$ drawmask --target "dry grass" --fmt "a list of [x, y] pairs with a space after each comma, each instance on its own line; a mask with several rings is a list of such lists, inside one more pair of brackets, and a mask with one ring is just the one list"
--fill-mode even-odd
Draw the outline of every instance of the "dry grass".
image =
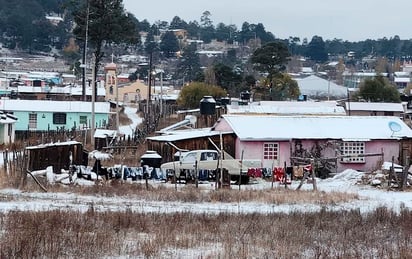
[[[123, 183], [119, 181], [113, 181], [106, 185], [95, 185], [91, 187], [77, 186], [70, 187], [69, 191], [84, 195], [96, 195], [109, 197], [120, 196], [131, 196], [139, 199], [151, 201], [168, 201], [191, 202], [223, 202], [227, 203], [234, 202], [258, 202], [272, 204], [301, 204], [308, 203], [320, 205], [334, 205], [340, 203], [349, 202], [360, 198], [357, 194], [334, 192], [324, 192], [320, 191], [316, 192], [310, 191], [285, 189], [281, 187], [277, 188], [262, 190], [248, 190], [224, 189], [214, 190], [197, 188], [193, 185], [187, 185], [176, 189], [162, 185], [155, 187], [148, 185], [148, 189], [144, 183], [140, 184], [135, 184]], [[67, 192], [68, 188], [57, 185], [53, 185], [47, 187], [50, 192]], [[32, 185], [28, 186], [24, 189], [31, 192], [37, 186]], [[170, 185], [168, 182], [164, 185]]]
[[130, 211], [118, 212], [96, 212], [91, 205], [87, 213], [68, 211], [26, 212], [11, 212], [7, 214], [0, 214], [0, 258], [92, 258], [113, 257], [166, 258], [338, 258], [412, 258], [412, 230], [409, 225], [412, 220], [412, 212], [404, 209], [398, 215], [385, 208], [380, 208], [367, 215], [361, 215], [358, 210], [343, 212], [330, 212], [325, 210], [315, 213], [307, 213], [297, 212], [289, 214], [221, 214], [215, 215], [183, 213], [168, 214], [134, 213]]
[[[140, 213], [129, 210], [97, 212], [92, 203], [86, 213], [62, 210], [52, 210], [43, 212], [27, 211], [16, 211], [0, 214], [0, 258], [167, 258], [408, 258], [412, 258], [412, 230], [409, 225], [412, 220], [412, 212], [404, 208], [397, 214], [385, 208], [379, 208], [369, 214], [361, 214], [359, 210], [333, 212], [325, 209], [318, 212], [292, 212], [288, 214], [279, 213], [231, 214], [227, 213], [213, 214], [199, 214], [186, 212], [165, 214], [159, 213]], [[146, 200], [192, 202], [258, 202], [274, 204], [317, 204], [325, 207], [359, 198], [356, 194], [288, 190], [283, 187], [265, 190], [240, 190], [235, 189], [207, 190], [188, 185], [176, 189], [162, 185], [146, 188], [146, 184], [132, 184], [113, 181], [91, 187], [49, 185], [43, 182], [50, 192], [72, 192], [81, 194], [107, 196], [128, 196]], [[7, 178], [3, 172], [1, 181], [9, 179], [9, 184], [19, 185], [19, 174]], [[38, 187], [28, 178], [23, 191], [39, 191]], [[14, 197], [2, 196], [0, 200], [8, 201]]]

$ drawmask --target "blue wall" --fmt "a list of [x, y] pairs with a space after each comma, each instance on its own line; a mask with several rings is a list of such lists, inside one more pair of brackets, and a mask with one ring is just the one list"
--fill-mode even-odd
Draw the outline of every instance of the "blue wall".
[[[90, 127], [91, 119], [91, 114], [87, 113], [81, 113], [77, 112], [75, 113], [65, 112], [61, 112], [66, 114], [66, 124], [53, 124], [53, 114], [56, 112], [24, 112], [18, 111], [13, 114], [19, 119], [16, 123], [16, 131], [24, 131], [29, 129], [29, 119], [29, 114], [36, 114], [37, 122], [36, 129], [30, 129], [31, 130], [54, 130], [62, 128], [70, 129], [74, 127], [78, 129], [82, 129], [84, 125], [80, 123], [80, 116], [86, 116], [87, 126]], [[109, 123], [109, 114], [95, 113], [95, 119], [96, 127], [100, 128]]]

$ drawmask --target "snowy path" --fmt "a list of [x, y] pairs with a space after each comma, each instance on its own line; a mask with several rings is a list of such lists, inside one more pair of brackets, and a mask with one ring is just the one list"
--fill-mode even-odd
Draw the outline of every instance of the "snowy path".
[[124, 125], [119, 127], [119, 132], [124, 134], [126, 136], [133, 136], [134, 131], [138, 125], [142, 122], [142, 118], [137, 114], [137, 108], [126, 106], [124, 111], [127, 116], [131, 119], [132, 123], [129, 125]]

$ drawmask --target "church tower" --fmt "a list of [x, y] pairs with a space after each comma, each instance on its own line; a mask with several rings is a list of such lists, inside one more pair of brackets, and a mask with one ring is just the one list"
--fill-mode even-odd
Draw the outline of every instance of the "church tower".
[[118, 85], [117, 78], [117, 65], [113, 62], [108, 64], [104, 67], [105, 75], [105, 100], [107, 101], [111, 100], [112, 101], [116, 101], [116, 89]]

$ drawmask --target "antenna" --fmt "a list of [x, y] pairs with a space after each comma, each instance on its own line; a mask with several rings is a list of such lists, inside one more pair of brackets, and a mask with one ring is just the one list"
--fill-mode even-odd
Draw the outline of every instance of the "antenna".
[[390, 121], [388, 124], [388, 126], [392, 132], [391, 137], [393, 136], [395, 132], [399, 132], [402, 128], [402, 126], [398, 123], [394, 121]]

